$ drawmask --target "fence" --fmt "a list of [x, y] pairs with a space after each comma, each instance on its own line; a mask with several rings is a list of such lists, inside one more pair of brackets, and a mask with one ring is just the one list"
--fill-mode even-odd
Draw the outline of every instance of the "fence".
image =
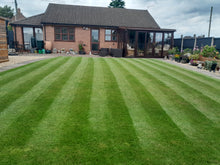
[[194, 49], [194, 46], [197, 46], [199, 48], [204, 47], [206, 45], [210, 45], [208, 46], [214, 45], [219, 52], [220, 50], [220, 38], [217, 38], [208, 37], [204, 38], [188, 38], [190, 39], [186, 38], [180, 38], [174, 39], [174, 47], [178, 47], [179, 50], [181, 50], [182, 39], [183, 41], [182, 49], [191, 48], [189, 49]]

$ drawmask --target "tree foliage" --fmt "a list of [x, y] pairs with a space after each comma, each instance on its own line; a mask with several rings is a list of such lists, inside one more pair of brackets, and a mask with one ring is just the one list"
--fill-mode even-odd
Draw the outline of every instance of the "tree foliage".
[[14, 9], [13, 9], [9, 6], [6, 5], [3, 7], [0, 6], [0, 16], [8, 18], [12, 18], [14, 14]]
[[109, 5], [108, 7], [111, 8], [124, 8], [125, 6], [125, 2], [122, 0], [112, 0]]

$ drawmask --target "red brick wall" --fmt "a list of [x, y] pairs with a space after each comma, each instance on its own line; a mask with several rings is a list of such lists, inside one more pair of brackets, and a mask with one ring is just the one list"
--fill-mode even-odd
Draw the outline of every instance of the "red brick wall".
[[[56, 48], [58, 50], [65, 48], [68, 52], [70, 48], [75, 49], [73, 50], [78, 51], [78, 46], [81, 42], [82, 43], [85, 45], [84, 48], [86, 53], [89, 54], [91, 50], [91, 37], [90, 39], [91, 34], [91, 30], [89, 27], [87, 30], [83, 30], [83, 28], [81, 27], [75, 27], [75, 42], [71, 42], [57, 41], [54, 40], [54, 26], [50, 26], [48, 25], [44, 27], [44, 30], [46, 30], [46, 40], [48, 41], [52, 41], [52, 48]], [[100, 48], [116, 48], [118, 47], [118, 43], [116, 42], [106, 42], [105, 39], [105, 30], [104, 28], [100, 28]], [[20, 43], [18, 44], [23, 44], [22, 32], [22, 28], [20, 27], [16, 27], [17, 41]], [[44, 39], [45, 41], [45, 37], [44, 35]]]
[[[22, 31], [22, 27], [16, 27], [16, 35], [18, 43], [19, 44], [23, 44], [23, 40]], [[13, 28], [14, 34], [15, 36], [15, 28]]]
[[[91, 50], [91, 37], [90, 39], [91, 34], [91, 30], [89, 27], [88, 30], [83, 30], [83, 28], [81, 27], [75, 27], [75, 42], [74, 42], [54, 41], [54, 27], [52, 26], [46, 26], [46, 40], [48, 41], [52, 41], [52, 47], [58, 49], [65, 48], [67, 52], [70, 48], [72, 48], [76, 51], [78, 51], [78, 45], [81, 43], [85, 44], [84, 49], [88, 55]], [[100, 29], [100, 48], [117, 48], [118, 45], [117, 42], [105, 42], [105, 29]]]
[[100, 29], [100, 48], [117, 48], [118, 47], [118, 43], [116, 42], [106, 42], [105, 39], [105, 29], [101, 28], [103, 29]]
[[81, 43], [85, 44], [84, 48], [87, 54], [88, 53], [90, 52], [90, 30], [83, 30], [82, 27], [75, 27], [75, 42], [56, 41], [54, 39], [54, 27], [52, 26], [46, 26], [46, 40], [48, 41], [52, 41], [52, 47], [57, 49], [65, 48], [67, 52], [70, 48], [75, 49], [73, 50], [78, 51], [78, 45]]

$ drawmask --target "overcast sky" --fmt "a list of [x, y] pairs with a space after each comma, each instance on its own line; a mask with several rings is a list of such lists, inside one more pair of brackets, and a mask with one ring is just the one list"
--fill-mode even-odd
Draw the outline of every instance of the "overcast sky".
[[[197, 36], [202, 35], [207, 36], [209, 23], [210, 11], [211, 6], [214, 6], [213, 12], [211, 34], [211, 36], [220, 37], [220, 0], [160, 0], [125, 0], [125, 8], [132, 9], [137, 9], [148, 10], [160, 26], [162, 28], [167, 28], [176, 29], [175, 37], [180, 37], [181, 33], [185, 36], [196, 34]], [[26, 17], [42, 13], [46, 10], [48, 3], [71, 4], [75, 5], [96, 6], [107, 7], [111, 0], [17, 0], [19, 9], [20, 7], [22, 12]], [[8, 5], [14, 8], [14, 0], [0, 0], [0, 6]]]

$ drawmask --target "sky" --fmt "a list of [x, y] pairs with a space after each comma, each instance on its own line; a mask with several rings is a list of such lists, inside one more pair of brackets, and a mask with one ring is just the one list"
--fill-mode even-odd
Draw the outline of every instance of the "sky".
[[[192, 36], [195, 34], [199, 36], [203, 35], [208, 36], [208, 29], [209, 25], [210, 13], [211, 6], [213, 6], [213, 12], [211, 30], [211, 37], [220, 37], [220, 0], [125, 0], [125, 8], [130, 9], [135, 9], [148, 10], [153, 17], [161, 28], [170, 29], [176, 29], [175, 38], [179, 38], [181, 35], [188, 36]], [[112, 0], [17, 0], [18, 6], [23, 14], [27, 17], [31, 16], [45, 12], [46, 9], [49, 3], [68, 4], [76, 5], [93, 6], [107, 7]], [[14, 0], [0, 0], [0, 6], [8, 5], [14, 8]]]

